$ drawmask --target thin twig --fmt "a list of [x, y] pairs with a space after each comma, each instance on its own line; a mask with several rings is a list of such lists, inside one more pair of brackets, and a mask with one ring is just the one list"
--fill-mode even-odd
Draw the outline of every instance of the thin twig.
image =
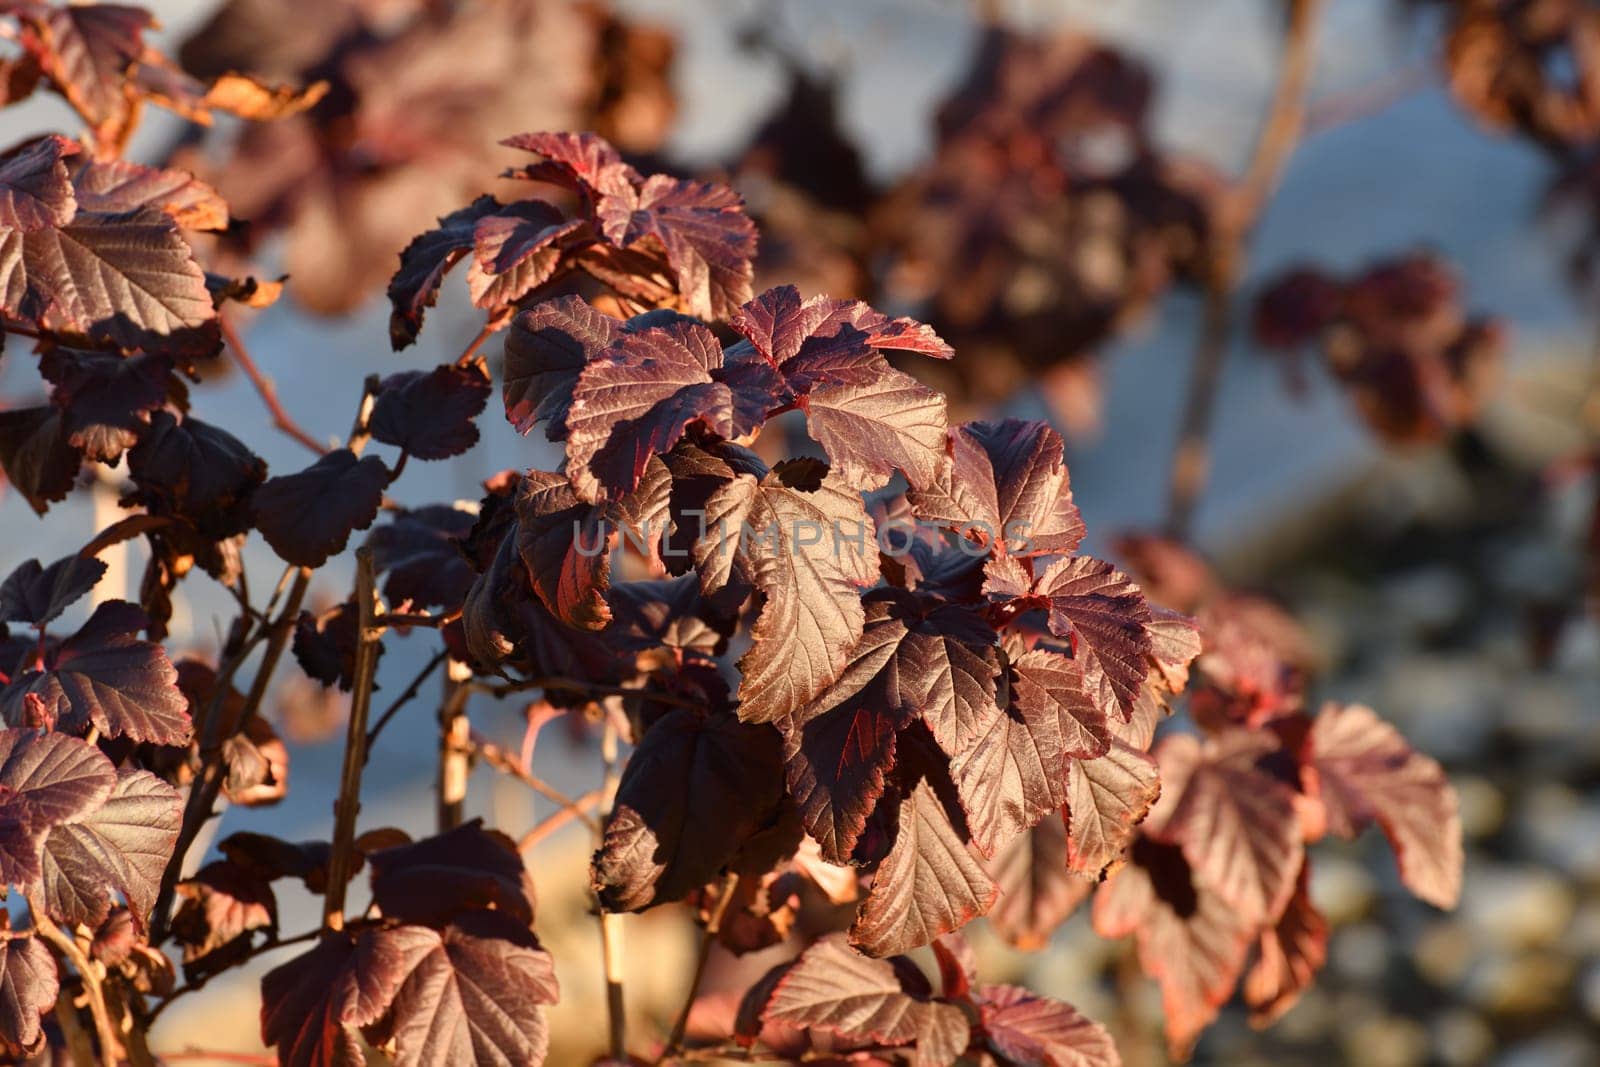
[[476, 680], [467, 683], [473, 691], [498, 698], [502, 698], [533, 690], [549, 690], [581, 693], [597, 698], [613, 696], [643, 698], [666, 705], [693, 708], [702, 706], [692, 699], [658, 691], [588, 682], [564, 676], [541, 676], [512, 682], [492, 683]]
[[671, 1031], [667, 1045], [656, 1062], [658, 1066], [667, 1062], [681, 1049], [692, 1009], [723, 918], [738, 886], [739, 874], [730, 870], [725, 877], [718, 897], [708, 918], [700, 940], [695, 966], [684, 1002]]
[[1168, 532], [1179, 538], [1187, 537], [1196, 503], [1209, 474], [1209, 435], [1221, 373], [1232, 334], [1234, 292], [1242, 272], [1246, 241], [1277, 186], [1285, 166], [1300, 139], [1305, 117], [1305, 100], [1314, 65], [1317, 25], [1324, 0], [1292, 0], [1282, 59], [1272, 100], [1247, 169], [1228, 201], [1205, 283], [1205, 319], [1195, 352], [1194, 365], [1172, 463], [1167, 514]]
[[437, 615], [414, 613], [385, 613], [379, 617], [378, 622], [386, 627], [409, 627], [442, 628], [459, 618], [462, 610], [458, 608], [446, 613]]
[[[235, 966], [264, 954], [310, 941], [322, 935], [320, 927], [288, 938], [280, 938], [260, 943], [250, 948], [235, 962]], [[145, 1022], [147, 1027], [178, 999], [200, 991], [218, 974], [225, 973], [221, 971], [204, 975], [178, 988], [147, 1012]]]
[[268, 1053], [254, 1053], [218, 1050], [203, 1050], [190, 1046], [181, 1051], [161, 1053], [160, 1059], [165, 1062], [204, 1061], [246, 1065], [254, 1067], [277, 1067], [279, 1061], [275, 1055]]
[[575, 799], [571, 805], [560, 807], [542, 820], [520, 838], [517, 847], [520, 852], [527, 852], [549, 836], [569, 823], [581, 818], [591, 809], [597, 806], [602, 797], [601, 790], [593, 790]]
[[456, 361], [459, 366], [466, 366], [473, 358], [479, 349], [500, 327], [501, 320], [491, 317], [463, 351]]
[[218, 320], [222, 335], [240, 367], [252, 384], [272, 417], [274, 427], [320, 456], [327, 452], [326, 446], [319, 442], [290, 416], [279, 400], [274, 383], [262, 373], [244, 345], [235, 326], [227, 315], [219, 315]]
[[267, 643], [245, 702], [232, 724], [235, 733], [244, 729], [258, 711], [293, 628], [310, 581], [311, 571], [306, 568], [292, 568], [294, 575], [284, 607], [270, 627], [259, 629], [218, 676], [216, 694], [206, 712], [200, 753], [201, 769], [190, 785], [174, 853], [166, 868], [151, 919], [151, 944], [160, 944], [167, 932], [174, 895], [189, 850], [211, 815], [226, 774], [222, 754], [223, 742], [223, 699], [229, 690], [229, 682], [252, 652], [255, 643], [264, 639]]
[[362, 774], [366, 761], [367, 728], [379, 643], [385, 630], [374, 623], [377, 601], [372, 550], [363, 545], [356, 552], [357, 576], [355, 593], [358, 613], [358, 638], [353, 664], [354, 686], [339, 790], [335, 806], [335, 829], [329, 863], [323, 925], [327, 930], [340, 931], [344, 925], [344, 907], [347, 884], [354, 868], [354, 848], [356, 821], [359, 812]]
[[49, 918], [37, 893], [29, 892], [26, 897], [35, 930], [73, 964], [80, 977], [95, 1025], [100, 1046], [100, 1061], [107, 1067], [115, 1067], [118, 1061], [116, 1032], [106, 1005], [100, 976], [72, 935], [64, 931]]
[[388, 707], [379, 717], [368, 732], [365, 744], [365, 757], [370, 760], [371, 751], [382, 731], [401, 708], [417, 696], [423, 683], [448, 658], [448, 650], [442, 648], [422, 668], [407, 687]]
[[[591, 805], [584, 805], [544, 781], [522, 765], [520, 761], [504, 749], [472, 731], [465, 747], [466, 752], [477, 756], [487, 765], [518, 780], [563, 809], [570, 809], [573, 813], [572, 817], [579, 819], [596, 834], [600, 833], [601, 823], [587, 814], [584, 808]], [[606, 800], [606, 793], [602, 788], [596, 802]]]

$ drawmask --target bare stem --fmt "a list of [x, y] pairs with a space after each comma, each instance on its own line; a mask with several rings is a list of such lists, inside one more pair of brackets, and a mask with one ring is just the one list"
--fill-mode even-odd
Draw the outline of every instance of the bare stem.
[[725, 877], [718, 897], [708, 918], [700, 939], [695, 967], [682, 1008], [676, 1019], [665, 1049], [657, 1061], [658, 1065], [668, 1062], [682, 1047], [690, 1015], [722, 921], [738, 886], [739, 874], [730, 870]]
[[412, 680], [404, 691], [393, 701], [372, 726], [367, 735], [365, 745], [365, 758], [370, 759], [370, 754], [373, 747], [382, 731], [401, 708], [417, 696], [422, 685], [445, 660], [449, 651], [441, 649], [424, 666]]
[[[201, 769], [190, 787], [173, 856], [166, 867], [151, 920], [151, 944], [160, 944], [167, 932], [174, 894], [187, 854], [211, 814], [226, 774], [223, 758], [223, 701], [231, 679], [253, 649], [253, 640], [243, 647], [218, 678], [217, 694], [207, 711], [200, 753]], [[266, 646], [246, 701], [232, 726], [235, 731], [242, 731], [259, 709], [288, 640], [310, 582], [311, 572], [308, 568], [291, 568], [295, 574], [283, 608], [269, 628], [257, 631], [256, 638], [266, 640]]]
[[356, 820], [359, 812], [362, 773], [366, 763], [367, 726], [379, 645], [384, 629], [374, 623], [377, 599], [371, 548], [363, 546], [356, 551], [357, 568], [356, 595], [358, 615], [358, 641], [354, 656], [354, 687], [338, 796], [335, 806], [335, 830], [329, 864], [323, 927], [336, 931], [343, 928], [346, 889], [353, 867]]
[[[626, 1023], [624, 989], [623, 931], [621, 914], [608, 911], [597, 901], [602, 948], [611, 1057], [619, 1061], [626, 1061]], [[619, 738], [615, 716], [608, 707], [602, 740], [603, 778], [601, 790], [603, 817], [595, 827], [596, 847], [602, 843], [602, 828], [614, 805], [616, 793], [620, 783]]]
[[50, 919], [36, 893], [29, 892], [26, 896], [35, 930], [63, 956], [71, 962], [79, 974], [95, 1025], [100, 1048], [100, 1062], [106, 1067], [115, 1067], [118, 1061], [117, 1051], [119, 1044], [106, 1003], [100, 975], [71, 934], [63, 930]]
[[1185, 538], [1191, 526], [1194, 508], [1209, 475], [1209, 438], [1216, 396], [1232, 333], [1234, 293], [1242, 273], [1246, 242], [1277, 186], [1283, 170], [1300, 139], [1305, 118], [1305, 98], [1314, 65], [1317, 25], [1323, 0], [1292, 0], [1282, 59], [1273, 96], [1249, 164], [1229, 199], [1206, 280], [1205, 319], [1195, 351], [1193, 372], [1185, 404], [1170, 475], [1167, 528], [1174, 537]]
[[439, 711], [440, 739], [439, 743], [438, 828], [441, 833], [459, 826], [463, 820], [470, 768], [470, 757], [473, 749], [471, 728], [466, 706], [473, 690], [464, 680], [448, 678], [444, 698]]
[[323, 455], [328, 449], [293, 419], [282, 405], [273, 382], [263, 374], [244, 345], [236, 328], [228, 316], [221, 314], [218, 318], [222, 334], [237, 363], [253, 385], [272, 418], [274, 427], [318, 455]]

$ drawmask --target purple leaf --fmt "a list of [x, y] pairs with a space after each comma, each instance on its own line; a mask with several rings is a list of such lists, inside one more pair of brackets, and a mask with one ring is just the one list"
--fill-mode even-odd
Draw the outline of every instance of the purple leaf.
[[483, 410], [492, 387], [487, 371], [481, 363], [465, 365], [443, 364], [429, 372], [411, 371], [392, 375], [381, 382], [368, 426], [374, 439], [400, 448], [419, 459], [437, 460], [459, 455], [477, 443], [480, 435], [474, 421]]
[[303, 471], [267, 480], [254, 494], [253, 507], [259, 531], [280, 557], [295, 565], [316, 568], [344, 549], [352, 532], [370, 526], [376, 516], [389, 480], [389, 470], [378, 457], [358, 457], [349, 448], [329, 452]]

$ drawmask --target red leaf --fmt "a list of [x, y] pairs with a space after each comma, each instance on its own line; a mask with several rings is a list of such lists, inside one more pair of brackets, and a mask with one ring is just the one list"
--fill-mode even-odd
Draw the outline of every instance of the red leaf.
[[473, 234], [474, 258], [468, 273], [469, 291], [476, 306], [490, 309], [513, 303], [550, 278], [558, 267], [562, 251], [557, 242], [585, 226], [583, 220], [564, 217], [558, 209], [541, 201], [529, 200], [509, 205], [477, 221]]
[[0, 622], [20, 622], [41, 625], [53, 620], [68, 606], [87, 594], [106, 575], [107, 565], [97, 559], [73, 555], [58, 560], [46, 567], [41, 567], [37, 560], [30, 559], [16, 567], [0, 586]]
[[479, 818], [447, 832], [412, 843], [371, 853], [373, 898], [385, 916], [408, 922], [436, 925], [460, 913], [492, 906], [531, 926], [533, 915], [533, 891], [516, 844], [499, 831], [485, 830]]
[[1074, 655], [1083, 661], [1084, 675], [1102, 708], [1109, 714], [1117, 706], [1125, 720], [1131, 715], [1133, 704], [1147, 676], [1154, 646], [1147, 630], [1154, 618], [1138, 586], [1107, 562], [1077, 555], [1053, 563], [1036, 582], [1035, 592], [1049, 599], [1049, 629], [1058, 636], [1074, 638]]
[[30, 936], [12, 936], [0, 942], [0, 1052], [19, 1061], [31, 1057], [42, 1048], [45, 1036], [41, 1024], [41, 1016], [54, 1006], [60, 988], [56, 963], [49, 950], [38, 938]]
[[266, 477], [266, 464], [241, 442], [226, 431], [195, 418], [185, 417], [181, 422], [163, 410], [153, 413], [148, 431], [128, 453], [129, 470], [138, 491], [134, 498], [155, 513], [182, 516], [204, 535], [219, 540], [238, 534], [251, 526], [248, 508], [252, 494]]
[[1116, 938], [1136, 934], [1141, 969], [1161, 986], [1169, 1051], [1174, 1060], [1185, 1060], [1202, 1030], [1214, 1020], [1238, 982], [1256, 928], [1220, 896], [1195, 883], [1178, 847], [1141, 838], [1133, 847], [1131, 861], [1111, 876], [1096, 895], [1093, 912], [1094, 930], [1103, 937]]
[[1164, 739], [1155, 752], [1162, 784], [1162, 797], [1150, 816], [1150, 833], [1161, 840], [1180, 844], [1198, 882], [1227, 902], [1244, 922], [1260, 924], [1275, 922], [1293, 893], [1295, 879], [1305, 855], [1293, 791], [1272, 776], [1256, 768], [1254, 761], [1275, 745], [1270, 738], [1238, 731], [1203, 746], [1191, 735], [1175, 735]]
[[872, 887], [851, 928], [849, 941], [871, 955], [880, 957], [909, 951], [956, 929], [990, 909], [998, 889], [972, 853], [964, 837], [955, 829], [938, 794], [924, 781], [901, 804], [898, 833], [893, 846], [876, 871]]
[[178, 839], [181, 801], [173, 788], [146, 771], [120, 769], [108, 800], [92, 811], [53, 827], [45, 839], [42, 876], [43, 900], [52, 917], [65, 924], [97, 926], [109, 914], [113, 890], [126, 899], [136, 924], [143, 927], [155, 902], [162, 876]]
[[177, 673], [160, 646], [138, 639], [135, 634], [147, 621], [137, 607], [122, 601], [104, 601], [82, 628], [47, 654], [42, 669], [19, 676], [0, 693], [0, 710], [9, 724], [21, 726], [29, 722], [23, 703], [30, 698], [38, 700], [53, 727], [67, 733], [85, 733], [92, 725], [107, 737], [119, 737], [165, 745], [185, 745], [193, 734], [185, 698], [177, 686]]
[[22, 494], [36, 513], [43, 515], [51, 503], [64, 499], [73, 486], [83, 461], [81, 450], [71, 445], [63, 414], [51, 405], [0, 411], [0, 464], [8, 481]]
[[1016, 1067], [1120, 1067], [1121, 1061], [1110, 1035], [1103, 1026], [1087, 1018], [1065, 1003], [1037, 996], [1019, 986], [991, 985], [977, 988], [979, 1020], [989, 1046]]
[[215, 189], [185, 171], [145, 166], [125, 160], [86, 160], [74, 170], [73, 181], [79, 211], [116, 215], [154, 208], [169, 216], [183, 229], [222, 231], [229, 225], [229, 207]]
[[397, 1067], [430, 1067], [437, 1064], [474, 1064], [486, 1067], [537, 1067], [545, 1061], [549, 1033], [542, 1006], [557, 1002], [559, 994], [553, 963], [525, 927], [499, 911], [479, 911], [457, 917], [443, 932], [415, 925], [367, 931], [358, 947], [357, 967], [383, 969], [385, 986], [400, 978], [386, 1019], [368, 1028], [373, 1037], [395, 1041]]
[[46, 351], [40, 362], [40, 374], [54, 385], [51, 401], [64, 412], [62, 423], [69, 445], [82, 450], [88, 459], [113, 462], [127, 449], [133, 446], [150, 425], [151, 413], [165, 405], [174, 390], [183, 388], [172, 379], [172, 361], [165, 356], [141, 354], [129, 357], [56, 348]]
[[1132, 839], [1136, 825], [1142, 821], [1163, 790], [1155, 760], [1150, 755], [1114, 740], [1104, 757], [1071, 760], [1066, 817], [1068, 829], [1067, 866], [1072, 871], [1096, 878], [1120, 857]]
[[1309, 866], [1304, 866], [1300, 874], [1294, 896], [1275, 925], [1262, 931], [1256, 943], [1256, 958], [1243, 982], [1243, 997], [1251, 1009], [1251, 1024], [1261, 1029], [1270, 1025], [1293, 1007], [1325, 962], [1329, 930], [1327, 921], [1311, 902], [1308, 889]]
[[744, 473], [714, 493], [706, 506], [707, 536], [696, 549], [698, 564], [704, 550], [735, 555], [766, 600], [751, 631], [752, 647], [740, 661], [740, 717], [748, 721], [778, 721], [817, 696], [839, 676], [863, 631], [865, 618], [859, 591], [879, 579], [874, 528], [857, 491], [843, 485], [813, 461], [781, 465], [759, 481]]
[[0, 729], [0, 827], [0, 876], [8, 885], [29, 886], [41, 877], [43, 840], [52, 826], [87, 815], [106, 801], [118, 781], [112, 764], [93, 746], [62, 734], [41, 734], [31, 729]]
[[419, 335], [426, 309], [434, 305], [445, 276], [458, 261], [475, 247], [477, 223], [503, 207], [493, 196], [484, 195], [469, 205], [439, 219], [437, 227], [414, 238], [401, 253], [401, 262], [388, 287], [388, 296], [393, 308], [390, 321], [391, 344], [396, 351], [412, 344]]
[[1011, 698], [1005, 713], [967, 750], [953, 760], [950, 771], [968, 814], [975, 843], [987, 855], [1037, 822], [1047, 812], [1060, 809], [1068, 798], [1068, 757], [1091, 758], [1105, 753], [1110, 743], [1105, 715], [1088, 696], [1077, 662], [1042, 648], [1022, 654], [1011, 666]]
[[705, 326], [686, 318], [652, 314], [626, 323], [615, 343], [584, 367], [574, 387], [567, 415], [568, 474], [578, 494], [585, 500], [616, 499], [634, 490], [651, 456], [668, 452], [691, 424], [698, 423], [719, 436], [734, 438], [732, 393], [711, 374], [722, 366], [722, 349], [715, 336]]
[[270, 885], [230, 862], [218, 861], [203, 866], [194, 876], [178, 883], [179, 906], [170, 923], [174, 941], [182, 945], [186, 976], [207, 975], [234, 965], [249, 950], [253, 930], [277, 930], [277, 902]]
[[947, 456], [932, 486], [907, 494], [917, 516], [961, 532], [970, 539], [989, 546], [1003, 545], [1006, 555], [1052, 555], [1074, 551], [1084, 536], [1084, 525], [1072, 500], [1068, 472], [1062, 461], [1063, 442], [1058, 434], [1045, 423], [1010, 420], [999, 422], [969, 422], [948, 432]]
[[578, 295], [542, 301], [514, 318], [505, 346], [504, 397], [507, 418], [520, 434], [527, 434], [537, 422], [546, 422], [546, 434], [552, 440], [567, 439], [566, 418], [580, 373], [616, 340], [622, 324], [592, 307]]
[[66, 225], [77, 211], [73, 188], [63, 159], [79, 150], [78, 144], [58, 135], [46, 135], [26, 142], [0, 156], [0, 225], [25, 232]]
[[840, 937], [832, 936], [815, 943], [782, 975], [762, 1015], [766, 1021], [835, 1034], [850, 1040], [894, 1046], [917, 1044], [917, 1064], [949, 1063], [967, 1047], [970, 1030], [965, 1016], [958, 1007], [913, 996], [905, 991], [892, 963], [855, 953]]
[[475, 520], [474, 512], [451, 505], [431, 505], [395, 513], [390, 523], [372, 528], [365, 542], [372, 549], [375, 571], [384, 577], [383, 594], [391, 605], [409, 601], [414, 608], [452, 610], [460, 606], [473, 579], [473, 569], [457, 543], [469, 534]]
[[657, 173], [638, 185], [613, 183], [598, 202], [597, 213], [606, 238], [622, 248], [660, 247], [674, 272], [685, 310], [699, 318], [725, 320], [752, 296], [753, 263], [757, 240], [755, 225], [745, 214], [741, 197], [726, 185], [686, 180]]
[[1396, 730], [1366, 707], [1326, 705], [1314, 721], [1310, 741], [1311, 758], [1330, 832], [1352, 838], [1376, 820], [1394, 848], [1403, 882], [1418, 897], [1441, 908], [1453, 908], [1459, 897], [1463, 862], [1458, 798], [1438, 762], [1413, 750]]
[[986, 865], [999, 888], [999, 897], [987, 916], [989, 924], [1003, 940], [1018, 948], [1031, 951], [1045, 948], [1056, 930], [1094, 890], [1093, 881], [1067, 872], [1067, 838], [1064, 820], [1059, 817], [1046, 818], [1002, 847]]

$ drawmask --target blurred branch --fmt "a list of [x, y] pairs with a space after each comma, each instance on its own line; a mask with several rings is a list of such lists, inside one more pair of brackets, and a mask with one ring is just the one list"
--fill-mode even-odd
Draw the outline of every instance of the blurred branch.
[[274, 383], [262, 373], [244, 345], [237, 330], [227, 315], [219, 315], [218, 320], [222, 334], [237, 363], [250, 381], [272, 417], [274, 427], [304, 446], [320, 457], [328, 449], [296, 422], [281, 404]]
[[[627, 1062], [624, 980], [622, 915], [605, 909], [597, 899], [597, 913], [599, 918], [608, 1014], [611, 1057], [615, 1060]], [[601, 818], [595, 826], [596, 848], [603, 846], [603, 828], [612, 810], [620, 782], [619, 737], [615, 714], [607, 707], [602, 743], [603, 774]]]
[[684, 1002], [674, 1024], [666, 1046], [656, 1061], [657, 1066], [669, 1062], [682, 1046], [691, 1012], [723, 918], [738, 887], [739, 873], [730, 870], [726, 875], [701, 935], [695, 966]]
[[1314, 66], [1317, 25], [1324, 0], [1291, 0], [1286, 36], [1275, 89], [1250, 162], [1225, 205], [1205, 283], [1204, 321], [1195, 351], [1194, 365], [1171, 467], [1167, 521], [1168, 533], [1182, 540], [1188, 535], [1197, 499], [1206, 482], [1210, 467], [1209, 436], [1221, 374], [1233, 333], [1234, 297], [1243, 269], [1247, 241], [1279, 183], [1284, 168], [1300, 140], [1306, 113], [1306, 96]]

